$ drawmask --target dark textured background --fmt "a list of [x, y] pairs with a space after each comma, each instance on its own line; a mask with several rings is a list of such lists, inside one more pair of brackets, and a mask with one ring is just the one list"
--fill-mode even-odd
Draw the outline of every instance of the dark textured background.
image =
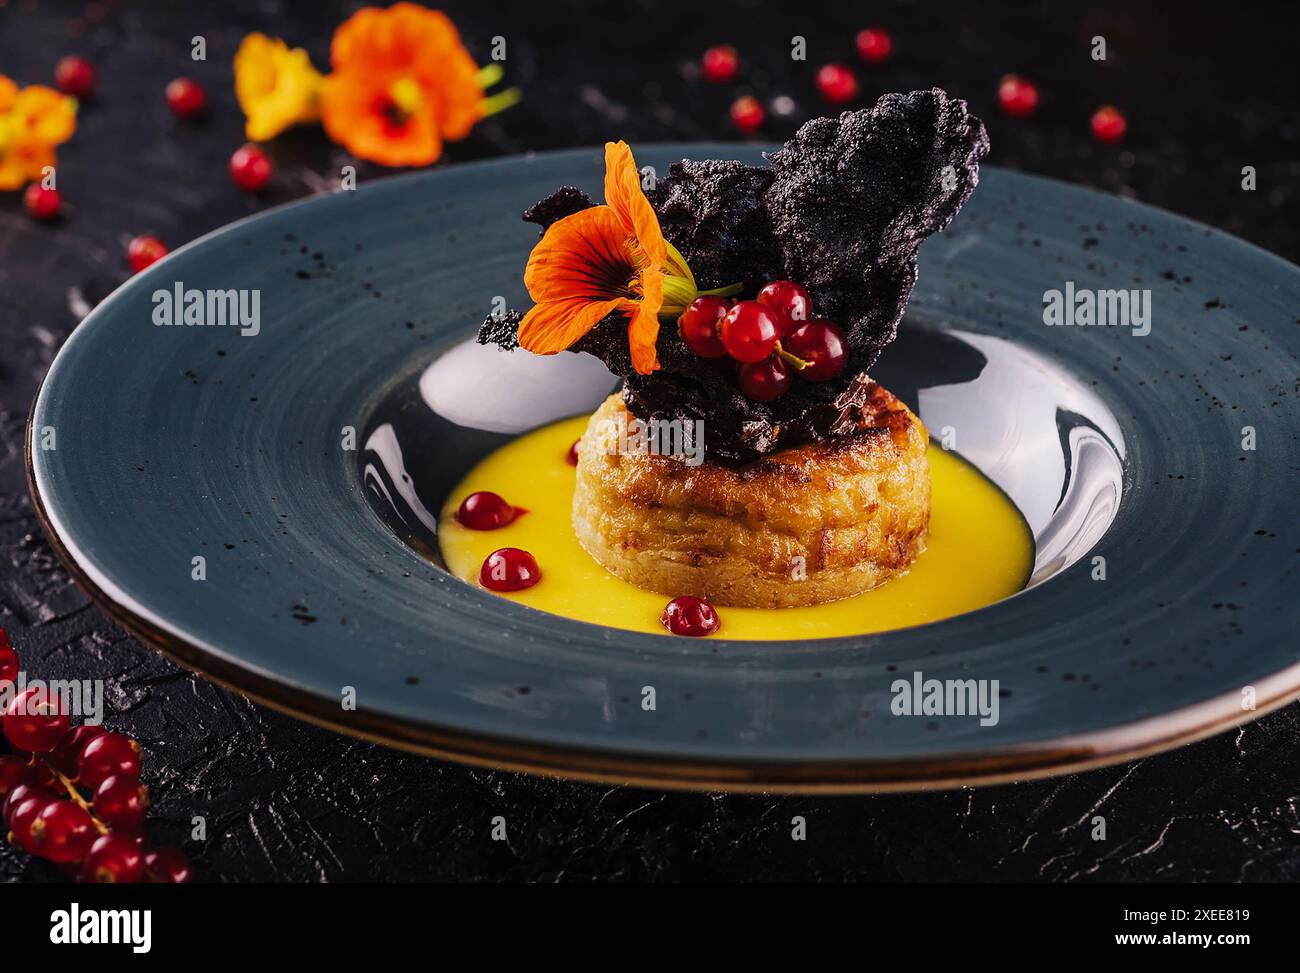
[[[104, 678], [109, 724], [141, 740], [155, 804], [149, 829], [156, 842], [184, 842], [206, 879], [733, 879], [1280, 880], [1300, 878], [1300, 710], [1293, 706], [1242, 729], [1160, 757], [1058, 780], [947, 793], [851, 798], [686, 795], [565, 783], [447, 765], [347, 739], [262, 709], [181, 671], [113, 626], [69, 581], [40, 532], [24, 484], [21, 447], [25, 418], [39, 378], [84, 311], [125, 278], [124, 239], [153, 231], [175, 246], [266, 205], [309, 194], [349, 159], [311, 129], [283, 136], [270, 148], [279, 170], [274, 188], [258, 199], [241, 194], [225, 176], [226, 159], [243, 139], [228, 63], [242, 33], [256, 28], [307, 47], [323, 67], [331, 31], [357, 4], [267, 2], [84, 4], [0, 0], [0, 71], [24, 83], [47, 82], [61, 53], [84, 53], [100, 70], [99, 94], [59, 156], [66, 217], [51, 227], [28, 221], [17, 193], [0, 195], [0, 617], [32, 678]], [[997, 12], [976, 4], [845, 4], [692, 4], [684, 15], [637, 2], [496, 4], [444, 3], [481, 61], [494, 34], [508, 39], [507, 80], [524, 88], [527, 101], [450, 148], [442, 164], [523, 151], [603, 142], [729, 138], [726, 108], [736, 92], [693, 79], [695, 59], [711, 43], [734, 42], [750, 65], [741, 80], [764, 100], [788, 93], [800, 106], [797, 116], [767, 125], [763, 136], [783, 139], [817, 104], [812, 78], [818, 63], [853, 60], [852, 34], [869, 20], [894, 32], [896, 56], [883, 68], [860, 70], [863, 102], [882, 92], [940, 85], [965, 98], [989, 122], [994, 163], [1120, 192], [1227, 229], [1293, 260], [1300, 258], [1300, 136], [1295, 115], [1297, 26], [1294, 10], [1205, 5], [1017, 3]], [[997, 79], [1010, 70], [1038, 78], [1044, 99], [1034, 120], [1009, 122], [993, 107]], [[206, 82], [212, 111], [202, 124], [176, 122], [162, 100], [164, 83], [183, 73]], [[1101, 147], [1088, 137], [1088, 116], [1106, 101], [1126, 111], [1131, 132], [1121, 147]], [[1, 846], [0, 875], [7, 879], [59, 879], [57, 871]], [[206, 843], [187, 842], [189, 819], [199, 813], [209, 820]], [[189, 61], [189, 39], [199, 33], [208, 39], [208, 62]], [[1110, 58], [1102, 65], [1089, 59], [1089, 39], [1104, 34]], [[789, 37], [808, 38], [809, 62], [790, 61]], [[489, 841], [490, 818], [507, 818], [510, 842]], [[1241, 192], [1240, 168], [1257, 166], [1259, 191]], [[808, 841], [789, 840], [790, 818], [808, 820]], [[1092, 815], [1107, 817], [1108, 840], [1090, 840]]]

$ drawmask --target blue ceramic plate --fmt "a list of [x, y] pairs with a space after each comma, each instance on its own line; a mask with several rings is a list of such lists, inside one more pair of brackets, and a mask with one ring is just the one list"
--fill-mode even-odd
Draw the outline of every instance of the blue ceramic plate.
[[[30, 484], [53, 544], [91, 595], [128, 628], [181, 662], [270, 705], [349, 733], [459, 760], [585, 778], [688, 787], [837, 791], [933, 786], [1044, 775], [1129, 758], [1217, 732], [1300, 694], [1297, 392], [1300, 280], [1298, 268], [1222, 233], [1128, 201], [994, 169], [949, 231], [927, 243], [903, 333], [875, 372], [1017, 502], [1034, 531], [1038, 551], [1030, 588], [1005, 602], [947, 621], [871, 637], [763, 643], [678, 639], [600, 628], [528, 610], [464, 584], [438, 567], [431, 514], [467, 466], [517, 431], [591, 408], [614, 384], [598, 364], [571, 355], [544, 360], [480, 350], [468, 341], [496, 298], [524, 305], [521, 269], [537, 234], [517, 214], [561, 183], [599, 191], [601, 155], [590, 149], [415, 174], [273, 210], [204, 237], [127, 282], [80, 324], [53, 364], [32, 411], [28, 445]], [[1149, 325], [1047, 327], [1043, 294], [1070, 289], [1150, 291]], [[896, 715], [899, 680], [997, 680], [997, 721], [966, 715]], [[155, 325], [159, 290], [259, 293], [257, 327]], [[759, 159], [753, 146], [638, 146], [638, 160], [661, 171], [681, 156]]]

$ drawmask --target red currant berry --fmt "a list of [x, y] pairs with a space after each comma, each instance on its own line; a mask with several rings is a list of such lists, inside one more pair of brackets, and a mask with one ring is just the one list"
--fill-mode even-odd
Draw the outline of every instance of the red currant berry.
[[774, 349], [780, 334], [776, 317], [765, 307], [756, 301], [741, 301], [734, 305], [723, 318], [719, 330], [721, 341], [729, 355], [739, 362], [756, 362], [768, 357]]
[[1108, 105], [1100, 108], [1094, 113], [1091, 119], [1091, 128], [1094, 135], [1101, 142], [1111, 144], [1118, 142], [1126, 134], [1127, 124], [1125, 117], [1116, 107]]
[[735, 100], [730, 109], [730, 118], [735, 127], [744, 133], [752, 133], [760, 129], [765, 120], [765, 112], [762, 106], [756, 98], [746, 95]]
[[456, 519], [461, 525], [474, 530], [492, 530], [508, 525], [515, 519], [518, 511], [495, 492], [479, 491], [471, 494], [464, 499], [457, 512]]
[[786, 338], [784, 347], [793, 355], [805, 361], [809, 365], [796, 373], [802, 378], [813, 381], [824, 381], [834, 378], [844, 370], [848, 360], [848, 344], [845, 335], [836, 325], [824, 320], [812, 320]]
[[776, 316], [781, 335], [784, 336], [796, 330], [812, 317], [812, 308], [810, 296], [805, 288], [798, 284], [787, 280], [770, 282], [760, 290], [756, 299]]
[[188, 882], [192, 876], [192, 867], [188, 858], [177, 848], [166, 847], [147, 852], [144, 860], [147, 877], [150, 882], [162, 884], [179, 884]]
[[766, 359], [756, 362], [745, 363], [740, 366], [737, 373], [738, 384], [743, 394], [752, 401], [767, 402], [777, 399], [788, 389], [792, 382], [792, 369], [777, 356], [773, 355]]
[[232, 154], [229, 164], [230, 175], [235, 183], [243, 190], [253, 192], [263, 189], [270, 181], [273, 174], [273, 165], [270, 159], [260, 147], [251, 143], [243, 146]]
[[170, 82], [165, 89], [166, 100], [171, 111], [179, 118], [192, 119], [202, 114], [206, 107], [206, 94], [204, 88], [197, 82], [189, 78], [181, 77]]
[[12, 699], [5, 711], [2, 721], [4, 734], [16, 749], [34, 753], [42, 753], [54, 748], [72, 723], [59, 696], [50, 693], [44, 686], [34, 686], [26, 689]]
[[17, 755], [7, 754], [0, 757], [0, 797], [6, 797], [15, 788], [21, 784], [30, 782], [32, 778], [30, 767], [25, 759]]
[[696, 355], [706, 358], [718, 358], [726, 355], [727, 351], [718, 336], [719, 324], [730, 308], [730, 304], [726, 299], [711, 295], [697, 297], [678, 318], [678, 330], [682, 338]]
[[84, 745], [78, 760], [78, 782], [93, 791], [108, 777], [116, 775], [138, 778], [141, 770], [140, 749], [136, 741], [122, 734], [111, 731], [107, 731], [88, 740]]
[[714, 608], [705, 600], [691, 596], [679, 596], [668, 603], [663, 612], [660, 621], [673, 635], [700, 637], [715, 633], [720, 628], [720, 620]]
[[108, 731], [101, 725], [80, 724], [67, 731], [47, 757], [48, 762], [60, 772], [69, 777], [76, 777], [79, 772], [79, 757], [86, 744], [95, 737]]
[[96, 85], [97, 77], [95, 70], [89, 61], [82, 57], [74, 55], [69, 55], [60, 59], [55, 66], [54, 75], [56, 86], [65, 94], [84, 100], [91, 96]]
[[16, 679], [20, 669], [19, 659], [15, 651], [9, 645], [0, 645], [0, 684], [7, 682], [12, 682]]
[[566, 455], [566, 461], [569, 465], [577, 467], [579, 460], [579, 447], [581, 440], [577, 439], [571, 446]]
[[129, 836], [110, 832], [100, 836], [93, 842], [86, 857], [82, 873], [83, 880], [95, 883], [136, 883], [143, 877], [144, 857], [141, 847], [135, 839]]
[[40, 183], [34, 182], [27, 186], [23, 199], [25, 208], [32, 219], [39, 221], [47, 221], [52, 219], [60, 213], [62, 205], [62, 198], [60, 193], [57, 189], [44, 187]]
[[35, 799], [39, 801], [41, 806], [57, 799], [56, 794], [49, 788], [30, 779], [19, 783], [11, 789], [5, 799], [2, 812], [5, 823], [12, 826], [12, 820], [19, 807], [29, 800]]
[[112, 828], [130, 833], [136, 833], [143, 823], [149, 803], [147, 788], [135, 777], [114, 775], [105, 779], [94, 792], [93, 807], [96, 816]]
[[494, 591], [516, 591], [525, 589], [537, 584], [541, 577], [541, 572], [536, 560], [531, 553], [517, 548], [502, 548], [492, 553], [484, 560], [480, 573], [480, 582], [484, 587]]
[[1016, 118], [1025, 118], [1033, 114], [1037, 107], [1039, 99], [1038, 89], [1031, 81], [1014, 74], [1008, 74], [1001, 79], [997, 92], [998, 103], [1003, 113]]
[[127, 250], [127, 259], [133, 271], [138, 273], [164, 257], [169, 252], [167, 246], [157, 237], [149, 235], [140, 235], [135, 237], [129, 242]]
[[858, 83], [852, 71], [844, 65], [832, 63], [823, 66], [817, 71], [816, 82], [819, 91], [826, 100], [834, 104], [842, 104], [850, 101], [856, 97], [858, 90]]
[[48, 791], [28, 793], [22, 800], [14, 802], [13, 808], [8, 817], [11, 840], [29, 853], [36, 854], [44, 827], [40, 822], [40, 816], [46, 807], [59, 803], [58, 798]]
[[885, 30], [877, 28], [868, 28], [859, 31], [855, 38], [855, 44], [859, 57], [868, 64], [880, 64], [887, 60], [892, 50], [892, 38]]
[[46, 804], [39, 815], [28, 827], [28, 837], [32, 842], [32, 846], [24, 845], [27, 850], [57, 864], [79, 861], [84, 857], [96, 835], [96, 830], [91, 816], [84, 808], [70, 800], [56, 800]]
[[729, 45], [720, 45], [706, 49], [701, 62], [703, 77], [708, 81], [714, 83], [728, 83], [734, 80], [738, 72], [739, 66], [739, 59], [736, 49]]

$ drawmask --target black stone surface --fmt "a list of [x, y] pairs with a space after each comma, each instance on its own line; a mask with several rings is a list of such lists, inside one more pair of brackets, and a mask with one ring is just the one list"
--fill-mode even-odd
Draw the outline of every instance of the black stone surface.
[[[355, 5], [262, 2], [37, 4], [0, 2], [0, 71], [27, 83], [48, 80], [58, 55], [84, 52], [100, 70], [100, 94], [59, 156], [67, 216], [55, 226], [36, 226], [23, 214], [18, 194], [0, 195], [0, 617], [32, 677], [105, 679], [108, 722], [142, 741], [154, 803], [149, 830], [156, 842], [182, 842], [208, 880], [483, 879], [726, 879], [1293, 880], [1300, 876], [1300, 710], [1293, 706], [1245, 727], [1175, 752], [1059, 780], [932, 794], [845, 798], [692, 795], [563, 783], [444, 764], [343, 738], [275, 714], [187, 674], [116, 629], [71, 583], [40, 533], [23, 481], [21, 443], [30, 400], [55, 351], [86, 309], [124, 279], [123, 239], [150, 230], [176, 246], [223, 223], [322, 187], [348, 158], [310, 129], [281, 138], [270, 148], [279, 168], [275, 187], [258, 199], [242, 195], [225, 176], [226, 159], [242, 140], [228, 62], [242, 33], [257, 28], [306, 46], [322, 66], [331, 30]], [[939, 86], [966, 100], [990, 127], [993, 165], [1014, 167], [1129, 195], [1229, 230], [1295, 261], [1300, 255], [1300, 124], [1293, 109], [1297, 21], [1288, 7], [1228, 10], [1219, 5], [1067, 5], [1041, 2], [1000, 6], [873, 3], [869, 18], [894, 32], [896, 57], [883, 68], [860, 70], [862, 104], [887, 91]], [[694, 4], [675, 14], [646, 4], [514, 4], [445, 3], [480, 60], [494, 35], [507, 38], [507, 79], [525, 88], [527, 102], [450, 148], [445, 163], [537, 149], [596, 144], [615, 136], [631, 141], [727, 138], [727, 104], [740, 90], [795, 99], [795, 114], [769, 123], [762, 135], [781, 141], [818, 108], [812, 78], [818, 63], [853, 60], [852, 34], [866, 23], [846, 5]], [[1038, 78], [1044, 97], [1037, 118], [1013, 123], [994, 107], [996, 81], [1008, 70]], [[207, 84], [212, 111], [200, 125], [175, 122], [162, 103], [165, 81], [186, 72]], [[751, 66], [733, 89], [708, 86], [690, 76], [704, 46], [736, 43]], [[1127, 112], [1131, 133], [1120, 147], [1102, 147], [1088, 136], [1090, 111], [1111, 101]], [[0, 847], [0, 877], [61, 881], [60, 872]], [[193, 36], [206, 37], [208, 61], [188, 60]], [[509, 842], [491, 841], [491, 818], [506, 818]], [[794, 35], [807, 38], [808, 62], [788, 56]], [[1088, 57], [1096, 34], [1108, 40], [1106, 63]], [[207, 819], [206, 841], [187, 839], [195, 815]], [[1244, 165], [1257, 167], [1259, 189], [1241, 190]], [[791, 818], [807, 819], [807, 841], [791, 841]], [[1106, 818], [1106, 840], [1091, 838], [1096, 815]]]

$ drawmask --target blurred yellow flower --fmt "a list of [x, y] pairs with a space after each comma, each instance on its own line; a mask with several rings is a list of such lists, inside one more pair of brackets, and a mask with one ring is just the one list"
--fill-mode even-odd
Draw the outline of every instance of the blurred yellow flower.
[[311, 64], [307, 52], [300, 48], [290, 50], [282, 40], [270, 38], [260, 33], [251, 33], [242, 40], [234, 59], [235, 88], [238, 101], [246, 117], [246, 137], [255, 142], [267, 141], [291, 126], [320, 119], [319, 96], [322, 78]]
[[75, 100], [49, 87], [36, 85], [20, 89], [11, 79], [0, 74], [0, 190], [21, 189], [26, 182], [41, 177], [43, 168], [55, 164], [54, 147], [70, 138], [75, 129], [77, 104]]

